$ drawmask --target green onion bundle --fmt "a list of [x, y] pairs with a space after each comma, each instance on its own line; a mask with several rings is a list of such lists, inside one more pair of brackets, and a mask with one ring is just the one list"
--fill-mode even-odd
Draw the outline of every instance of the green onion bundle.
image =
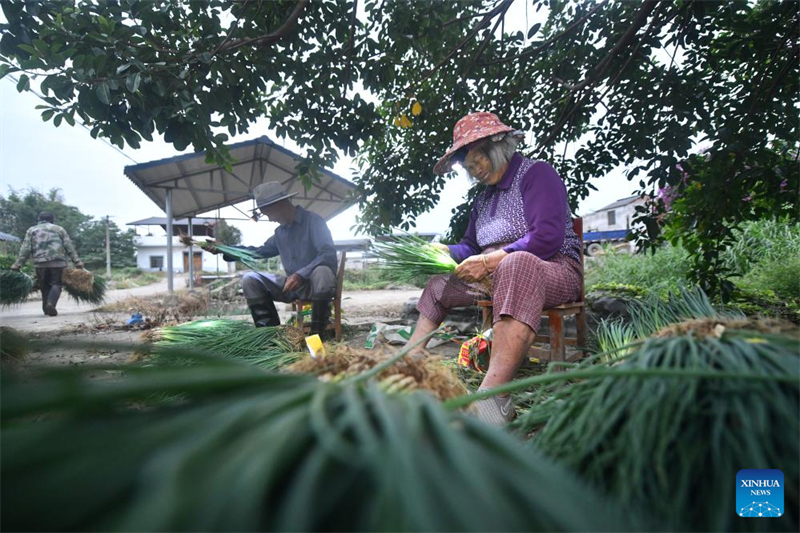
[[219, 252], [235, 258], [235, 261], [242, 263], [248, 268], [255, 271], [260, 271], [267, 270], [267, 265], [260, 256], [250, 251], [232, 246], [217, 244], [215, 246]]
[[[428, 395], [417, 393], [388, 396], [375, 385], [358, 382], [327, 384], [308, 376], [268, 373], [235, 362], [208, 361], [187, 367], [130, 367], [114, 382], [87, 379], [91, 368], [52, 369], [34, 379], [2, 383], [2, 500], [4, 530], [209, 531], [598, 531], [640, 530], [645, 526], [583, 485], [573, 475], [538, 453], [526, 450], [515, 438], [464, 415], [448, 413]], [[178, 400], [153, 402], [154, 395], [167, 398]]]
[[243, 361], [265, 369], [277, 369], [292, 363], [304, 354], [299, 353], [295, 344], [287, 335], [287, 329], [282, 327], [269, 327], [257, 328], [245, 321], [225, 319], [211, 319], [189, 322], [175, 326], [164, 327], [160, 329], [161, 338], [156, 343], [156, 352], [162, 358], [169, 355], [170, 351], [158, 350], [158, 348], [175, 348], [192, 349]]
[[629, 303], [628, 309], [631, 320], [630, 324], [625, 324], [619, 319], [602, 321], [596, 331], [595, 336], [599, 352], [609, 353], [609, 357], [624, 355], [628, 350], [622, 349], [635, 341], [643, 340], [669, 326], [689, 320], [707, 318], [732, 319], [743, 319], [745, 315], [735, 310], [718, 310], [712, 305], [704, 291], [698, 287], [689, 288], [681, 287], [677, 293], [670, 292], [666, 301], [661, 300], [656, 294], [644, 300], [634, 300]]
[[0, 306], [4, 307], [23, 303], [31, 292], [35, 290], [33, 279], [25, 273], [9, 270], [0, 270]]
[[77, 301], [93, 304], [101, 304], [105, 299], [105, 295], [107, 288], [107, 284], [104, 278], [94, 275], [93, 278], [91, 291], [86, 291], [81, 288], [69, 284], [65, 282], [63, 285], [64, 290], [73, 298]]
[[[535, 405], [515, 422], [525, 434], [536, 431], [532, 444], [618, 501], [631, 503], [633, 509], [645, 508], [669, 530], [738, 531], [761, 529], [799, 530], [798, 488], [800, 484], [800, 367], [797, 339], [764, 332], [763, 325], [742, 320], [698, 319], [675, 327], [631, 349], [632, 353], [610, 364], [582, 364], [565, 373], [533, 377], [528, 383], [552, 381], [531, 395]], [[744, 520], [736, 516], [734, 483], [738, 470], [745, 468], [763, 469], [778, 468], [784, 472], [786, 493], [784, 517], [767, 521]], [[581, 378], [568, 386], [554, 384]]]
[[397, 237], [393, 237], [392, 241], [374, 243], [373, 248], [375, 255], [386, 262], [379, 267], [390, 274], [399, 281], [408, 282], [419, 276], [428, 276], [440, 274], [452, 274], [458, 265], [447, 252], [436, 248], [417, 236], [409, 234]]

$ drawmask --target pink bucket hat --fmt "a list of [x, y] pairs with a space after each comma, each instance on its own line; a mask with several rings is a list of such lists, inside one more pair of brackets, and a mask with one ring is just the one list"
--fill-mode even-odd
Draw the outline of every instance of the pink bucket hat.
[[[450, 159], [455, 152], [464, 147], [474, 142], [493, 135], [515, 131], [515, 129], [504, 124], [500, 120], [495, 114], [487, 112], [477, 112], [465, 116], [458, 121], [455, 126], [453, 132], [453, 145], [448, 149], [446, 153], [435, 165], [434, 170], [435, 174], [443, 174], [450, 171]], [[521, 132], [518, 132], [519, 136], [522, 136]]]

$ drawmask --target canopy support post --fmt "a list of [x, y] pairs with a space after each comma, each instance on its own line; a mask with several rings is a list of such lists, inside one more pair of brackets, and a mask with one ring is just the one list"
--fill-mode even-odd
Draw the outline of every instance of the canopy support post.
[[166, 225], [167, 239], [167, 281], [168, 293], [172, 294], [174, 292], [173, 273], [173, 224], [172, 193], [172, 189], [166, 189], [166, 215], [167, 221]]
[[[189, 285], [189, 290], [192, 290], [194, 287], [193, 246], [194, 245], [190, 242], [188, 254], [189, 256], [188, 263]], [[194, 238], [193, 237], [193, 221], [192, 217], [188, 217], [188, 234], [190, 239]]]

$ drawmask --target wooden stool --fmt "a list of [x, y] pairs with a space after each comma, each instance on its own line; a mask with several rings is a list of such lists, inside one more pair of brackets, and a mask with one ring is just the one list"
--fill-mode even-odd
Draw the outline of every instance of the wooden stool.
[[[562, 304], [542, 310], [542, 317], [548, 317], [550, 334], [546, 335], [537, 334], [534, 341], [551, 345], [549, 351], [534, 349], [543, 357], [549, 357], [550, 361], [557, 361], [566, 362], [566, 345], [581, 347], [580, 351], [585, 354], [587, 330], [587, 324], [585, 308], [585, 298], [584, 279], [581, 275], [580, 300], [576, 302]], [[492, 300], [480, 300], [476, 304], [482, 308], [484, 331], [492, 326]], [[580, 240], [581, 246], [581, 270], [583, 271], [584, 262], [583, 257], [583, 233], [582, 218], [573, 218], [573, 229]], [[576, 315], [576, 337], [565, 337], [564, 317]]]

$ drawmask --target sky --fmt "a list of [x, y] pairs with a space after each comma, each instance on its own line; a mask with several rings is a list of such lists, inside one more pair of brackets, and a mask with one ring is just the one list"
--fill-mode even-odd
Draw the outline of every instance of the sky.
[[[165, 214], [123, 174], [126, 165], [146, 162], [182, 154], [158, 137], [152, 142], [143, 141], [140, 149], [125, 148], [122, 152], [101, 139], [92, 139], [87, 130], [78, 125], [71, 127], [64, 122], [57, 128], [50, 122], [44, 123], [36, 106], [42, 103], [32, 92], [18, 93], [11, 75], [0, 80], [0, 194], [7, 195], [10, 189], [16, 190], [34, 188], [45, 192], [53, 188], [61, 189], [66, 202], [95, 217], [111, 216], [113, 221], [124, 228], [128, 222]], [[471, 183], [462, 173], [448, 181], [435, 208], [417, 218], [417, 231], [444, 233], [448, 228], [452, 209], [463, 202]], [[624, 178], [620, 171], [594, 181], [596, 188], [579, 206], [577, 215], [585, 215], [619, 199], [633, 194], [635, 186]], [[260, 244], [273, 233], [275, 225], [269, 222], [231, 221], [242, 231], [244, 244]], [[355, 223], [359, 208], [353, 207], [328, 222], [335, 240], [357, 237], [351, 228]], [[232, 138], [230, 142], [240, 142], [264, 135], [296, 153], [302, 151], [289, 140], [281, 140], [268, 129], [263, 120], [252, 125], [249, 133]], [[342, 157], [332, 170], [346, 179], [351, 179], [352, 159]], [[511, 7], [519, 13], [509, 13], [507, 20], [525, 20], [523, 1]], [[222, 210], [222, 217], [241, 218], [242, 214], [231, 208]], [[441, 124], [451, 132], [452, 124]]]

